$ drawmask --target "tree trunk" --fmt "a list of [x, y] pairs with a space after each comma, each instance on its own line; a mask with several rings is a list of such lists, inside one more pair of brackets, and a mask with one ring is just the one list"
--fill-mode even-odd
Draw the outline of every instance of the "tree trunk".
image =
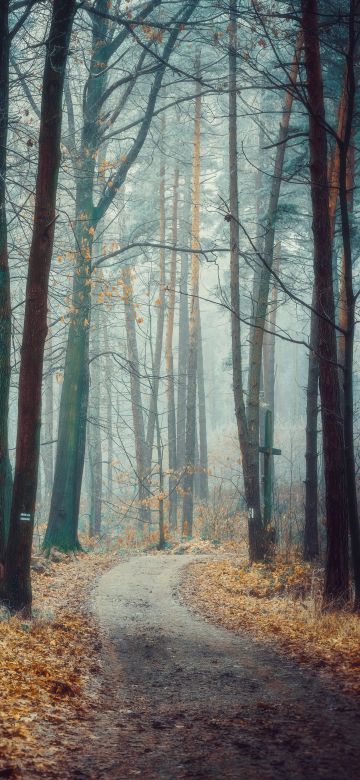
[[125, 268], [122, 273], [123, 284], [127, 348], [129, 364], [131, 397], [133, 426], [135, 443], [136, 469], [138, 484], [139, 512], [139, 527], [140, 535], [143, 534], [145, 524], [150, 525], [150, 512], [147, 504], [150, 494], [147, 482], [148, 470], [148, 463], [145, 433], [140, 377], [140, 368], [137, 343], [136, 324], [136, 310], [133, 304], [133, 290], [131, 276], [131, 269]]
[[177, 241], [177, 226], [179, 171], [176, 167], [174, 174], [173, 200], [172, 217], [172, 243], [173, 247], [171, 255], [171, 259], [167, 313], [167, 329], [165, 351], [167, 404], [168, 430], [169, 486], [169, 526], [172, 533], [176, 532], [177, 526], [177, 501], [176, 482], [177, 484], [176, 471], [177, 464], [176, 455], [176, 424], [175, 401], [174, 375], [173, 358], [173, 339], [175, 304], [176, 273], [177, 253], [176, 247]]
[[[186, 437], [185, 470], [183, 485], [184, 491], [182, 521], [182, 533], [190, 539], [192, 535], [194, 494], [195, 440], [196, 410], [197, 361], [198, 353], [198, 323], [199, 297], [199, 277], [200, 271], [199, 256], [196, 251], [200, 248], [200, 144], [201, 122], [201, 96], [198, 88], [195, 101], [195, 114], [192, 181], [192, 227], [191, 231], [192, 237], [191, 246], [193, 251], [191, 257], [191, 291], [189, 321], [189, 337], [187, 383]], [[200, 67], [199, 62], [197, 66], [197, 73]]]
[[[312, 350], [309, 354], [307, 391], [306, 457], [305, 504], [304, 551], [304, 560], [312, 560], [319, 555], [318, 519], [318, 468], [317, 464], [318, 414], [318, 389], [319, 375], [318, 344], [318, 318], [314, 311], [316, 307], [316, 298], [313, 292], [310, 332], [310, 342]], [[339, 145], [336, 144], [334, 151], [330, 158], [328, 166], [329, 194], [329, 213], [331, 240], [332, 248], [334, 248], [334, 241], [336, 213], [338, 199], [340, 162]], [[347, 96], [347, 86], [345, 77], [338, 110], [338, 124], [337, 133], [339, 138], [343, 138], [346, 112]], [[341, 364], [341, 345], [343, 340], [340, 335], [339, 342], [339, 361]]]
[[45, 416], [43, 440], [47, 444], [42, 446], [43, 454], [43, 458], [45, 485], [44, 493], [47, 501], [50, 499], [52, 489], [53, 477], [53, 444], [54, 432], [53, 428], [54, 406], [53, 378], [52, 363], [52, 347], [51, 336], [48, 335], [47, 344], [45, 351], [48, 365], [44, 384]]
[[[259, 292], [262, 269], [262, 263], [261, 258], [264, 252], [264, 227], [266, 220], [266, 204], [264, 175], [263, 173], [265, 165], [264, 154], [263, 148], [265, 144], [265, 135], [263, 123], [261, 121], [259, 125], [258, 148], [258, 167], [255, 173], [256, 213], [256, 239], [254, 242], [254, 252], [252, 288], [251, 301], [251, 313], [249, 318], [250, 326], [250, 343], [252, 338], [251, 331], [255, 324], [256, 311], [259, 299]], [[261, 444], [265, 438], [265, 405], [260, 401], [259, 416], [259, 443]], [[268, 334], [264, 333], [263, 364], [261, 368], [260, 383], [260, 399], [264, 397], [265, 392], [264, 383], [265, 361], [267, 353], [265, 346], [265, 342]], [[265, 483], [265, 458], [261, 457], [259, 465], [260, 469], [260, 490], [263, 495], [263, 487]], [[248, 377], [248, 393], [250, 391], [251, 374], [249, 370]], [[260, 100], [260, 108], [264, 100], [264, 94], [262, 90]]]
[[161, 550], [165, 548], [165, 542], [166, 544], [165, 535], [164, 508], [164, 483], [163, 460], [163, 451], [161, 439], [160, 423], [159, 420], [158, 410], [156, 408], [156, 424], [157, 444], [159, 471], [159, 536], [158, 549]]
[[237, 80], [236, 76], [237, 60], [237, 0], [233, 0], [230, 5], [229, 46], [229, 177], [230, 195], [229, 199], [230, 213], [230, 282], [233, 385], [235, 411], [242, 462], [246, 499], [249, 511], [249, 553], [250, 561], [261, 560], [263, 556], [263, 540], [261, 516], [253, 516], [250, 501], [248, 471], [249, 473], [248, 430], [244, 398], [241, 335], [240, 319], [239, 260], [239, 214], [237, 152]]
[[99, 327], [100, 327], [99, 306], [94, 295], [94, 288], [92, 288], [92, 324], [90, 365], [91, 381], [89, 402], [88, 437], [89, 465], [93, 472], [92, 481], [92, 489], [90, 497], [90, 518], [89, 527], [93, 536], [100, 536], [101, 528], [102, 502], [102, 447], [100, 422], [101, 410], [101, 371]]
[[9, 517], [9, 488], [11, 492], [11, 480], [9, 481], [10, 467], [8, 447], [8, 424], [9, 394], [11, 367], [10, 359], [11, 339], [11, 311], [10, 280], [8, 260], [7, 231], [6, 196], [7, 144], [9, 96], [9, 32], [8, 25], [9, 1], [5, 0], [2, 6], [0, 17], [0, 565], [4, 560]]
[[355, 328], [355, 315], [356, 299], [353, 289], [353, 265], [349, 211], [351, 207], [353, 178], [351, 174], [351, 157], [353, 153], [351, 146], [355, 105], [356, 86], [355, 71], [356, 45], [358, 40], [360, 0], [350, 0], [349, 41], [347, 61], [348, 70], [346, 83], [347, 103], [346, 119], [344, 127], [344, 136], [339, 148], [340, 156], [339, 191], [343, 253], [342, 310], [341, 323], [344, 328], [344, 386], [343, 390], [344, 410], [345, 466], [348, 504], [348, 517], [350, 533], [355, 593], [355, 609], [360, 612], [360, 533], [357, 501], [353, 419], [354, 415], [353, 392], [353, 359]]
[[[157, 413], [157, 406], [163, 345], [163, 339], [165, 316], [165, 250], [164, 248], [165, 240], [165, 162], [163, 156], [160, 165], [159, 190], [159, 241], [160, 245], [159, 266], [159, 287], [158, 304], [156, 328], [155, 351], [152, 369], [153, 374], [149, 409], [146, 441], [147, 451], [147, 467], [150, 474], [152, 463], [152, 455]], [[165, 130], [165, 120], [163, 117], [161, 128], [161, 138], [164, 142]]]
[[304, 35], [309, 117], [310, 166], [314, 245], [314, 268], [316, 307], [318, 314], [318, 328], [319, 380], [322, 420], [324, 463], [326, 492], [327, 550], [324, 596], [324, 606], [340, 605], [349, 600], [347, 503], [344, 452], [344, 434], [341, 416], [339, 380], [337, 366], [337, 352], [334, 322], [335, 314], [333, 291], [331, 228], [329, 210], [329, 190], [327, 164], [327, 142], [318, 25], [318, 10], [316, 0], [302, 0], [302, 22]]
[[[259, 406], [263, 339], [268, 303], [270, 279], [273, 259], [276, 213], [278, 205], [286, 143], [293, 98], [292, 91], [286, 93], [280, 126], [270, 195], [265, 224], [264, 257], [259, 256], [262, 266], [255, 303], [255, 314], [250, 336], [248, 403], [245, 411], [242, 372], [240, 322], [239, 269], [239, 224], [237, 158], [237, 124], [236, 105], [237, 83], [236, 77], [237, 39], [237, 1], [233, 0], [230, 5], [229, 48], [229, 144], [230, 218], [231, 308], [233, 372], [233, 386], [238, 433], [243, 465], [245, 496], [249, 512], [249, 556], [251, 561], [263, 560], [267, 547], [262, 519], [259, 471]], [[294, 85], [297, 79], [301, 46], [301, 41], [298, 37], [290, 75], [290, 84]]]
[[83, 474], [86, 434], [89, 387], [89, 331], [91, 316], [91, 286], [85, 283], [90, 280], [91, 266], [92, 234], [88, 232], [91, 226], [92, 206], [91, 189], [89, 193], [87, 174], [80, 172], [77, 184], [76, 223], [77, 267], [74, 275], [70, 322], [65, 359], [64, 376], [61, 395], [54, 477], [48, 524], [44, 541], [44, 548], [49, 550], [52, 546], [65, 551], [79, 549], [78, 532], [78, 521], [82, 478]]
[[111, 357], [109, 354], [109, 350], [108, 329], [106, 316], [105, 315], [103, 320], [104, 334], [104, 343], [106, 355], [105, 357], [106, 373], [108, 380], [106, 384], [106, 409], [107, 431], [107, 500], [112, 503], [113, 497], [113, 434], [112, 429], [113, 425], [112, 404], [112, 374]]
[[[265, 405], [272, 413], [273, 426], [275, 418], [275, 333], [277, 314], [278, 291], [276, 283], [273, 283], [272, 287], [268, 321], [269, 323], [268, 331], [264, 333], [263, 350], [263, 377], [264, 399]], [[275, 246], [274, 257], [274, 270], [279, 275], [281, 251], [281, 245], [279, 241]]]
[[[318, 455], [317, 451], [318, 433], [318, 394], [319, 372], [318, 345], [318, 318], [315, 312], [316, 308], [316, 297], [314, 288], [312, 300], [312, 308], [310, 328], [310, 340], [311, 350], [309, 354], [307, 390], [306, 455], [305, 500], [304, 555], [305, 560], [314, 560], [319, 554], [318, 513]], [[335, 225], [339, 186], [339, 173], [340, 159], [338, 143], [330, 158], [328, 166], [329, 192], [329, 211], [331, 242], [333, 249], [334, 243]], [[338, 111], [338, 134], [342, 139], [344, 131], [345, 109], [347, 100], [346, 93], [346, 82], [343, 88]]]
[[[271, 411], [272, 430], [272, 439], [274, 435], [275, 425], [275, 357], [276, 339], [275, 335], [277, 314], [278, 293], [276, 281], [272, 285], [270, 301], [268, 321], [268, 331], [264, 333], [263, 350], [263, 381], [264, 405], [264, 423], [267, 409]], [[275, 246], [274, 251], [274, 270], [279, 275], [281, 254], [281, 244], [279, 240]], [[274, 484], [275, 471], [274, 458], [272, 455], [270, 464], [272, 479], [272, 484]], [[262, 476], [265, 482], [264, 470], [265, 466], [265, 457], [262, 460]], [[263, 423], [261, 430], [265, 441], [265, 426]]]
[[[99, 217], [95, 218], [93, 200], [93, 191], [98, 143], [98, 122], [101, 96], [106, 87], [106, 56], [104, 52], [107, 26], [105, 20], [93, 17], [92, 54], [89, 74], [84, 92], [84, 119], [82, 131], [80, 153], [76, 156], [77, 175], [76, 179], [75, 232], [76, 267], [74, 276], [69, 329], [65, 360], [64, 378], [61, 395], [54, 479], [48, 524], [43, 547], [47, 549], [53, 546], [63, 550], [75, 550], [79, 548], [78, 533], [78, 519], [85, 450], [89, 388], [89, 332], [91, 316], [91, 261], [93, 237]], [[107, 3], [103, 0], [104, 11]]]
[[[179, 306], [178, 354], [177, 399], [177, 458], [178, 478], [181, 485], [182, 482], [182, 470], [185, 464], [186, 417], [187, 376], [188, 354], [189, 323], [188, 288], [188, 277], [189, 257], [187, 252], [182, 252], [181, 257], [180, 278], [179, 285], [180, 289]], [[191, 234], [191, 177], [187, 173], [184, 178], [184, 195], [181, 224], [181, 230], [183, 238], [182, 245], [188, 248]]]
[[198, 406], [199, 412], [198, 416], [199, 422], [199, 497], [201, 501], [207, 502], [209, 497], [208, 474], [208, 463], [207, 432], [206, 405], [204, 370], [203, 352], [200, 305], [199, 307], [198, 318], [199, 319], [198, 330], [198, 366], [197, 370], [198, 380]]
[[[261, 374], [263, 341], [267, 315], [271, 272], [273, 265], [276, 218], [280, 193], [287, 138], [293, 100], [293, 93], [291, 89], [285, 96], [282, 116], [280, 124], [268, 207], [265, 222], [264, 252], [258, 290], [258, 298], [255, 302], [255, 310], [254, 325], [250, 331], [249, 378], [249, 383], [247, 409], [248, 450], [244, 465], [245, 492], [248, 505], [252, 510], [255, 525], [257, 529], [262, 529], [261, 497], [259, 475], [259, 438]], [[302, 39], [299, 35], [296, 44], [294, 58], [289, 76], [292, 87], [296, 84], [301, 53]], [[264, 555], [267, 546], [264, 534], [260, 552], [260, 557]]]
[[63, 88], [67, 55], [75, 8], [75, 0], [54, 0], [50, 32], [47, 40], [42, 95], [38, 169], [35, 200], [34, 225], [29, 260], [19, 382], [18, 419], [14, 481], [9, 535], [6, 558], [5, 577], [6, 596], [10, 608], [30, 613], [32, 599], [30, 569], [40, 443], [42, 372], [47, 325], [47, 294], [56, 216], [55, 212], [58, 174], [60, 162], [60, 148]]
[[[315, 559], [319, 554], [318, 519], [318, 454], [317, 450], [318, 434], [318, 398], [319, 362], [317, 353], [318, 345], [318, 316], [312, 311], [311, 315], [310, 336], [310, 348], [308, 362], [307, 396], [306, 417], [306, 452], [305, 503], [304, 550], [304, 559], [309, 561]], [[312, 303], [313, 310], [316, 306], [316, 299], [314, 290]]]

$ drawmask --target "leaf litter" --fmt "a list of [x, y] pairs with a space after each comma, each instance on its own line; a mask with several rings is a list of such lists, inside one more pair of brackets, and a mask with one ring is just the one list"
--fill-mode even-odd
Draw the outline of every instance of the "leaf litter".
[[348, 692], [360, 692], [360, 616], [350, 611], [321, 613], [321, 571], [310, 564], [278, 558], [272, 563], [250, 565], [242, 560], [223, 556], [219, 559], [203, 561], [201, 566], [196, 563], [189, 564], [183, 577], [182, 592], [188, 604], [197, 610], [204, 616], [235, 632], [247, 631], [262, 641], [275, 641], [281, 649], [301, 662], [331, 673]]
[[33, 593], [34, 615], [30, 622], [11, 615], [4, 608], [0, 613], [0, 685], [2, 694], [0, 706], [0, 777], [40, 777], [57, 778], [61, 766], [61, 776], [66, 778], [66, 756], [75, 754], [82, 742], [92, 738], [91, 723], [98, 704], [98, 693], [101, 677], [100, 641], [97, 626], [88, 611], [89, 596], [96, 577], [115, 564], [117, 559], [114, 553], [107, 554], [91, 552], [74, 555], [54, 555], [55, 560], [37, 559], [34, 564], [33, 579]]

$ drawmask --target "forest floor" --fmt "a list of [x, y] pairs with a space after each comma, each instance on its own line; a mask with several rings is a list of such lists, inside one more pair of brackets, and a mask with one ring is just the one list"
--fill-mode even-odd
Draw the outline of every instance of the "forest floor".
[[[298, 664], [311, 658], [309, 647], [299, 659], [283, 653], [287, 637], [269, 629], [266, 618], [258, 629], [246, 598], [257, 598], [263, 612], [265, 581], [270, 576], [259, 570], [250, 588], [239, 587], [239, 568], [246, 566], [220, 552], [216, 556], [157, 554], [120, 557], [113, 554], [81, 556], [47, 564], [35, 574], [35, 618], [32, 624], [13, 618], [0, 621], [1, 683], [3, 699], [0, 708], [0, 777], [93, 780], [100, 778], [233, 778], [245, 775], [251, 780], [292, 780], [356, 778], [360, 764], [360, 705], [352, 694], [341, 689], [320, 665], [321, 655], [315, 657], [315, 665]], [[281, 588], [273, 575], [276, 598], [299, 580], [301, 573], [287, 570], [280, 575]], [[250, 618], [235, 619], [235, 614], [248, 610]], [[287, 651], [296, 655], [294, 635]], [[351, 685], [348, 670], [339, 681]], [[194, 607], [206, 615], [206, 619], [193, 611]], [[227, 629], [208, 620], [226, 623]]]
[[348, 692], [360, 694], [360, 616], [350, 610], [322, 612], [323, 571], [318, 567], [299, 561], [278, 556], [273, 562], [249, 565], [244, 559], [234, 555], [207, 561], [203, 567], [190, 565], [183, 580], [182, 589], [187, 603], [204, 617], [238, 633], [246, 631], [260, 641], [269, 643], [306, 666], [331, 675], [338, 685]]
[[19, 778], [64, 778], [72, 776], [72, 757], [79, 752], [79, 746], [90, 741], [98, 704], [98, 695], [102, 685], [102, 658], [98, 627], [92, 616], [90, 608], [92, 587], [99, 576], [119, 561], [119, 555], [96, 553], [75, 556], [55, 555], [52, 561], [39, 556], [35, 561], [32, 574], [33, 596], [33, 618], [30, 622], [10, 615], [0, 607], [0, 777]]

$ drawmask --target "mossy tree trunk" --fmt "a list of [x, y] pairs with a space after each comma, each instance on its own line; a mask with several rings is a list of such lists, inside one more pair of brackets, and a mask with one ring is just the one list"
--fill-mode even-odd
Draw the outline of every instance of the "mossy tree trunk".
[[92, 472], [89, 516], [89, 536], [100, 536], [102, 516], [102, 499], [103, 481], [102, 466], [103, 462], [102, 451], [101, 422], [101, 359], [99, 303], [98, 303], [92, 286], [92, 317], [90, 351], [90, 377], [91, 383], [90, 392], [88, 422], [88, 447], [89, 465]]

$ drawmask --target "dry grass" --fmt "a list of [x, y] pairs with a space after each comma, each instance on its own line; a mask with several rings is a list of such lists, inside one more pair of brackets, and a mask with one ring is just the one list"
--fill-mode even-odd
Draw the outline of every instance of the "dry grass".
[[360, 617], [350, 612], [334, 612], [323, 614], [319, 610], [320, 592], [320, 574], [309, 565], [294, 562], [289, 564], [278, 560], [274, 565], [259, 564], [249, 567], [246, 563], [227, 560], [214, 560], [201, 565], [190, 564], [185, 575], [184, 590], [187, 598], [207, 617], [234, 631], [248, 630], [260, 640], [276, 640], [278, 646], [301, 661], [330, 671], [338, 677], [347, 689], [360, 691]]

